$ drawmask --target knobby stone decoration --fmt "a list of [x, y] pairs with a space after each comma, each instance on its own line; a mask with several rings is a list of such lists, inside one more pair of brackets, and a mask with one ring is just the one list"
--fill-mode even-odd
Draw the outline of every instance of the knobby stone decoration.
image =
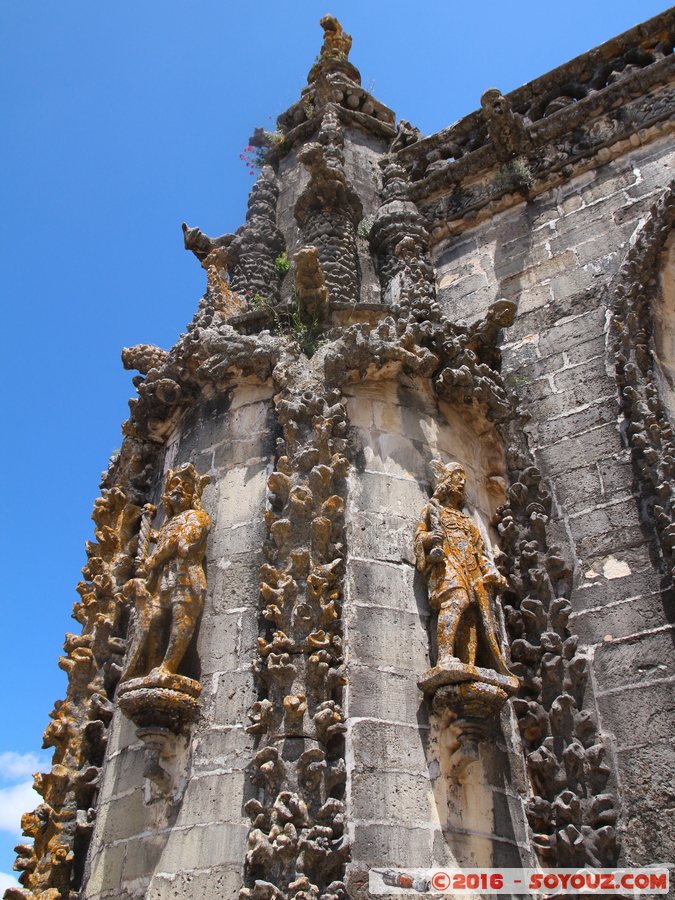
[[231, 275], [230, 290], [245, 297], [251, 307], [262, 303], [273, 304], [278, 303], [281, 277], [275, 262], [286, 249], [284, 237], [276, 224], [276, 209], [279, 190], [274, 172], [267, 164], [262, 170], [251, 192], [248, 204], [245, 224], [238, 229], [229, 248], [229, 263]]
[[278, 457], [274, 473], [269, 478], [271, 509], [265, 514], [270, 536], [265, 548], [268, 561], [261, 569], [261, 592], [264, 603], [265, 636], [258, 639], [260, 659], [253, 664], [261, 695], [250, 711], [248, 732], [262, 737], [254, 758], [252, 779], [260, 794], [244, 807], [252, 822], [246, 863], [252, 886], [240, 891], [243, 898], [308, 897], [329, 900], [344, 897], [343, 868], [350, 851], [344, 828], [344, 785], [346, 777], [343, 734], [346, 730], [341, 702], [344, 683], [341, 615], [344, 548], [343, 527], [345, 479], [348, 469], [345, 408], [339, 403], [339, 391], [320, 392], [309, 388], [299, 398], [287, 397], [277, 402], [278, 419], [284, 430], [277, 446]]
[[533, 843], [542, 863], [551, 866], [610, 866], [616, 863], [619, 849], [615, 824], [618, 816], [617, 801], [611, 786], [611, 771], [607, 763], [605, 738], [599, 733], [595, 714], [583, 708], [588, 679], [588, 661], [577, 651], [579, 638], [568, 631], [572, 575], [559, 546], [548, 546], [546, 528], [551, 514], [552, 498], [533, 459], [522, 427], [528, 416], [520, 414], [498, 426], [505, 443], [510, 485], [507, 503], [498, 510], [493, 523], [499, 532], [501, 548], [497, 566], [507, 582], [502, 601], [510, 643], [510, 670], [518, 679], [521, 688], [512, 702], [518, 719], [532, 793], [526, 809]]
[[[133, 635], [117, 695], [120, 710], [138, 726], [137, 734], [145, 743], [146, 766], [143, 774], [157, 786], [162, 795], [167, 796], [175, 784], [160, 760], [176, 756], [176, 736], [186, 731], [199, 712], [200, 682], [176, 673], [193, 635], [204, 604], [206, 584], [203, 562], [211, 522], [201, 503], [202, 491], [210, 476], [200, 476], [191, 464], [187, 463], [178, 469], [167, 471], [163, 503], [167, 518], [159, 532], [151, 531], [149, 525], [155, 509], [147, 504], [141, 529], [136, 564], [136, 576], [124, 585], [123, 594], [134, 610]], [[155, 551], [148, 555], [148, 545], [156, 544]]]
[[324, 114], [317, 142], [308, 143], [298, 154], [298, 159], [310, 174], [310, 181], [295, 204], [295, 216], [307, 245], [316, 247], [327, 287], [333, 300], [351, 303], [357, 302], [359, 291], [356, 228], [363, 215], [361, 202], [354, 188], [349, 183], [344, 172], [343, 133], [334, 108], [329, 104]]
[[657, 364], [653, 354], [653, 305], [659, 289], [658, 274], [658, 260], [675, 222], [675, 181], [650, 209], [649, 216], [615, 279], [612, 328], [612, 348], [621, 409], [626, 422], [626, 438], [630, 447], [637, 480], [641, 519], [658, 535], [657, 553], [664, 573], [671, 585], [675, 574], [675, 434], [659, 394], [659, 387], [655, 371]]
[[508, 670], [501, 651], [498, 622], [492, 607], [491, 594], [504, 588], [506, 583], [489, 558], [478, 528], [462, 509], [466, 479], [463, 467], [457, 463], [444, 464], [436, 459], [431, 463], [437, 478], [437, 486], [429, 503], [424, 507], [414, 538], [416, 565], [427, 581], [430, 607], [437, 613], [437, 663], [420, 679], [419, 688], [433, 696], [434, 709], [441, 714], [446, 708], [455, 718], [452, 725], [458, 734], [459, 748], [452, 757], [456, 774], [478, 756], [477, 742], [487, 736], [487, 722], [520, 686]]
[[419, 302], [422, 298], [435, 299], [434, 272], [428, 257], [429, 235], [423, 218], [409, 196], [409, 182], [405, 170], [389, 155], [379, 161], [383, 178], [382, 201], [372, 225], [369, 236], [370, 247], [377, 260], [383, 300], [387, 304], [395, 306], [415, 298]]
[[143, 502], [153, 470], [155, 450], [147, 443], [128, 438], [117, 459], [123, 473], [115, 485], [107, 472], [104, 476], [102, 494], [94, 504], [95, 542], [86, 542], [88, 561], [82, 571], [85, 579], [76, 586], [81, 599], [73, 606], [73, 616], [82, 627], [81, 635], [67, 634], [59, 666], [69, 675], [66, 700], [57, 701], [44, 734], [43, 748], [55, 748], [50, 772], [35, 776], [34, 787], [45, 800], [32, 812], [22, 816], [21, 825], [24, 836], [34, 841], [16, 846], [18, 857], [15, 863], [22, 889], [8, 888], [4, 895], [7, 900], [70, 900], [80, 888], [84, 862], [95, 822], [100, 770], [104, 758], [109, 724], [114, 710], [113, 699], [126, 647], [128, 607], [121, 590], [134, 570]]

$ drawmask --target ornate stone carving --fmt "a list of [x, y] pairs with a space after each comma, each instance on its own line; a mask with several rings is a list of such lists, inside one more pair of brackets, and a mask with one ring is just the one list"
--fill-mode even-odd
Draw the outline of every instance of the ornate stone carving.
[[215, 253], [226, 267], [228, 258], [227, 250], [234, 239], [234, 234], [225, 234], [217, 238], [211, 238], [205, 234], [197, 227], [190, 227], [184, 222], [182, 226], [185, 249], [190, 250], [204, 266], [205, 261]]
[[[482, 322], [452, 323], [437, 303], [429, 248], [451, 219], [459, 230], [509, 205], [530, 175], [532, 197], [583, 170], [672, 130], [672, 57], [665, 43], [673, 12], [658, 18], [658, 40], [643, 34], [614, 42], [606, 65], [584, 57], [548, 77], [507, 97], [488, 91], [478, 112], [439, 134], [426, 139], [404, 122], [395, 134], [389, 112], [358, 87], [358, 73], [346, 60], [351, 40], [331, 16], [323, 20], [326, 42], [301, 99], [281, 123], [295, 130], [267, 156], [276, 165], [288, 148], [320, 136], [298, 154], [311, 176], [295, 210], [305, 245], [294, 256], [297, 295], [308, 317], [327, 319], [330, 299], [359, 299], [355, 231], [362, 212], [343, 165], [341, 123], [393, 142], [384, 169], [382, 204], [369, 234], [388, 308], [382, 321], [326, 332], [331, 341], [308, 361], [285, 335], [240, 334], [226, 320], [234, 290], [275, 303], [281, 277], [273, 262], [284, 246], [276, 227], [276, 181], [271, 169], [264, 169], [251, 197], [246, 226], [215, 240], [186, 227], [186, 243], [207, 270], [209, 282], [200, 310], [169, 354], [145, 344], [125, 351], [125, 364], [141, 371], [123, 450], [106, 475], [106, 489], [95, 510], [97, 532], [74, 613], [84, 631], [67, 637], [62, 665], [70, 677], [67, 698], [56, 705], [44, 742], [55, 749], [53, 769], [35, 782], [47, 802], [23, 819], [25, 832], [36, 844], [17, 847], [26, 896], [63, 900], [78, 889], [72, 860], [81, 863], [95, 814], [98, 775], [125, 648], [129, 604], [148, 625], [177, 610], [170, 566], [189, 558], [170, 552], [172, 563], [157, 561], [163, 542], [170, 547], [170, 523], [153, 535], [146, 491], [153, 451], [174, 427], [182, 408], [240, 384], [273, 384], [283, 436], [269, 486], [267, 562], [261, 571], [262, 625], [256, 671], [260, 693], [248, 716], [258, 745], [249, 771], [257, 794], [245, 806], [251, 821], [246, 899], [317, 898], [342, 900], [343, 865], [350, 851], [344, 834], [345, 724], [342, 709], [342, 585], [348, 425], [338, 389], [360, 379], [427, 378], [439, 398], [472, 406], [501, 429], [511, 474], [508, 500], [495, 519], [503, 547], [496, 573], [458, 500], [439, 493], [427, 506], [415, 543], [439, 618], [439, 662], [422, 683], [458, 734], [455, 774], [475, 759], [487, 718], [499, 709], [514, 684], [498, 645], [492, 594], [503, 591], [512, 671], [518, 679], [517, 713], [532, 791], [527, 813], [540, 859], [551, 865], [611, 864], [617, 858], [616, 809], [604, 740], [588, 708], [586, 663], [567, 627], [571, 574], [559, 548], [546, 543], [551, 498], [528, 449], [521, 414], [500, 375], [499, 331], [513, 322], [514, 303], [497, 301]], [[670, 193], [628, 256], [617, 285], [613, 336], [617, 375], [645, 521], [656, 524], [665, 569], [674, 565], [673, 438], [650, 372], [648, 276], [674, 214]], [[200, 683], [177, 674], [177, 645], [189, 639], [203, 596], [201, 557], [188, 613], [172, 638], [164, 621], [156, 642], [138, 630], [118, 695], [120, 705], [136, 723], [147, 749], [145, 773], [155, 794], [170, 797], [176, 782], [178, 739], [197, 715]], [[459, 468], [439, 468], [440, 485], [458, 476]], [[521, 167], [504, 165], [536, 147]]]
[[[339, 23], [330, 15], [320, 21], [324, 29], [324, 42], [321, 52], [308, 76], [308, 85], [303, 89], [301, 99], [277, 118], [277, 129], [284, 135], [283, 140], [270, 149], [266, 159], [275, 165], [281, 153], [287, 153], [299, 143], [310, 140], [320, 126], [326, 108], [330, 105], [344, 123], [388, 141], [396, 136], [394, 113], [362, 87], [360, 73], [347, 59], [351, 43], [351, 37], [343, 32]], [[249, 142], [255, 145], [255, 140]]]
[[497, 621], [490, 603], [490, 594], [505, 587], [506, 583], [489, 558], [480, 532], [467, 514], [461, 511], [464, 500], [466, 477], [463, 467], [457, 463], [444, 464], [436, 460], [431, 464], [437, 477], [437, 485], [432, 498], [423, 511], [414, 539], [417, 566], [427, 579], [430, 606], [438, 613], [438, 668], [450, 670], [464, 668], [468, 672], [482, 656], [487, 667], [506, 677], [517, 688], [517, 683], [508, 670], [499, 644]]
[[163, 503], [167, 518], [160, 531], [150, 533], [148, 542], [156, 545], [152, 554], [138, 561], [137, 576], [126, 583], [122, 594], [135, 606], [134, 637], [126, 661], [121, 681], [126, 681], [135, 676], [145, 676], [155, 669], [158, 675], [175, 676], [190, 641], [203, 606], [206, 588], [203, 560], [211, 521], [201, 502], [202, 489], [210, 481], [209, 476], [200, 476], [188, 462], [178, 469], [167, 471]]
[[361, 202], [355, 190], [348, 182], [344, 171], [342, 147], [344, 142], [340, 123], [332, 107], [327, 106], [317, 143], [308, 143], [298, 154], [298, 159], [310, 173], [309, 183], [296, 202], [295, 214], [306, 244], [316, 246], [331, 300], [354, 303], [358, 296], [358, 258], [356, 240], [356, 228], [363, 215]]
[[506, 666], [499, 642], [499, 626], [492, 606], [491, 595], [504, 588], [506, 583], [489, 558], [478, 528], [463, 510], [466, 476], [463, 467], [457, 463], [444, 464], [437, 459], [430, 464], [438, 481], [433, 496], [423, 510], [414, 538], [416, 565], [427, 581], [430, 607], [437, 613], [437, 663], [420, 679], [419, 688], [434, 696], [434, 709], [449, 708], [456, 717], [454, 726], [458, 731], [463, 760], [477, 757], [475, 742], [484, 736], [486, 721], [497, 712], [519, 685]]
[[285, 250], [285, 239], [276, 224], [276, 209], [278, 189], [274, 172], [267, 164], [262, 170], [250, 195], [245, 224], [238, 229], [229, 249], [229, 267], [231, 274], [230, 288], [252, 304], [277, 303], [282, 274], [274, 263]]
[[658, 288], [657, 272], [659, 256], [675, 224], [675, 181], [649, 210], [649, 217], [640, 230], [616, 278], [613, 297], [612, 346], [617, 383], [623, 415], [627, 423], [626, 434], [630, 445], [641, 502], [639, 507], [649, 529], [655, 528], [658, 539], [658, 553], [671, 582], [675, 576], [675, 434], [660, 396], [652, 345], [654, 332], [653, 307]]
[[128, 370], [137, 370], [143, 378], [148, 375], [149, 371], [153, 369], [159, 369], [167, 358], [167, 352], [153, 345], [146, 344], [142, 344], [127, 348], [123, 348], [121, 356], [124, 368]]
[[346, 415], [337, 391], [323, 395], [308, 389], [300, 397], [289, 395], [279, 399], [277, 407], [284, 438], [279, 440], [276, 470], [268, 480], [272, 503], [265, 516], [270, 536], [265, 549], [269, 561], [261, 569], [264, 631], [259, 640], [260, 659], [253, 663], [261, 694], [249, 714], [249, 732], [260, 736], [260, 748], [254, 759], [253, 782], [259, 794], [245, 805], [252, 822], [247, 863], [250, 886], [241, 891], [242, 900], [265, 896], [330, 898], [344, 889], [341, 879], [350, 848], [344, 831], [344, 785], [346, 774], [342, 734], [346, 731], [341, 705], [344, 676], [342, 662], [342, 634], [343, 510], [347, 468]]
[[242, 312], [245, 308], [245, 301], [236, 295], [229, 282], [228, 271], [233, 265], [233, 249], [236, 238], [234, 234], [225, 234], [217, 238], [211, 239], [196, 227], [190, 228], [183, 222], [184, 244], [185, 248], [192, 251], [201, 263], [207, 274], [207, 289], [203, 302], [206, 306], [219, 311], [226, 317]]
[[316, 247], [302, 247], [293, 254], [293, 261], [295, 265], [295, 271], [294, 275], [296, 296], [300, 309], [300, 314], [309, 325], [315, 322], [322, 324], [327, 321], [330, 309], [329, 304], [330, 299], [323, 272], [318, 257], [318, 251]]
[[615, 826], [618, 814], [616, 799], [610, 789], [611, 770], [605, 761], [605, 739], [599, 732], [593, 713], [583, 707], [588, 678], [587, 661], [577, 650], [578, 638], [569, 632], [571, 573], [559, 547], [548, 545], [546, 531], [553, 500], [531, 455], [522, 426], [527, 416], [516, 415], [499, 426], [505, 441], [510, 480], [508, 503], [499, 509], [494, 522], [500, 535], [502, 551], [497, 564], [507, 583], [502, 602], [510, 640], [511, 670], [517, 677], [521, 687], [513, 702], [520, 728], [532, 793], [526, 809], [534, 846], [542, 863], [552, 866], [609, 866], [615, 864], [619, 850]]
[[390, 146], [390, 153], [395, 153], [399, 150], [412, 145], [424, 137], [421, 131], [406, 120], [399, 120], [397, 124], [396, 135]]
[[84, 579], [76, 586], [81, 599], [73, 606], [73, 617], [82, 625], [82, 634], [67, 634], [64, 645], [65, 654], [58, 663], [68, 676], [68, 688], [65, 700], [57, 701], [44, 734], [43, 748], [54, 748], [51, 772], [36, 775], [34, 785], [45, 801], [35, 811], [22, 816], [22, 833], [35, 843], [18, 845], [16, 867], [23, 889], [8, 889], [10, 900], [44, 899], [67, 900], [79, 890], [81, 867], [76, 864], [76, 853], [81, 863], [95, 822], [100, 767], [104, 759], [108, 727], [113, 711], [112, 697], [121, 672], [120, 665], [125, 646], [125, 616], [121, 588], [132, 573], [138, 543], [137, 532], [142, 509], [128, 498], [139, 497], [137, 483], [144, 481], [149, 459], [147, 448], [127, 438], [120, 453], [125, 467], [121, 486], [106, 487], [95, 503], [93, 513], [96, 541], [86, 542], [88, 561], [83, 570]]
[[347, 59], [352, 45], [352, 37], [343, 31], [342, 27], [337, 19], [330, 15], [326, 15], [320, 20], [320, 24], [324, 31], [324, 42], [320, 52], [320, 57], [326, 59]]
[[379, 163], [383, 173], [382, 202], [371, 228], [369, 237], [371, 250], [377, 257], [383, 301], [395, 307], [415, 299], [418, 303], [424, 298], [435, 299], [434, 273], [428, 257], [429, 235], [423, 218], [409, 197], [407, 172], [391, 157], [385, 157]]
[[320, 75], [328, 72], [341, 71], [356, 83], [360, 85], [360, 75], [353, 65], [347, 61], [352, 44], [352, 36], [344, 32], [338, 20], [330, 15], [326, 15], [319, 21], [324, 33], [324, 41], [317, 61], [310, 71], [308, 78], [308, 83], [314, 83]]
[[518, 114], [514, 112], [508, 99], [495, 88], [490, 88], [481, 95], [481, 104], [487, 120], [489, 132], [497, 158], [502, 162], [507, 162], [521, 155], [531, 148], [531, 141], [522, 119]]
[[433, 243], [448, 235], [454, 235], [511, 206], [519, 195], [530, 199], [572, 178], [673, 131], [675, 124], [671, 118], [675, 109], [675, 92], [672, 86], [672, 45], [673, 11], [669, 10], [616, 38], [602, 52], [592, 51], [509, 93], [505, 98], [492, 88], [482, 102], [482, 108], [432, 136], [413, 142], [396, 142], [397, 158], [414, 180], [410, 198], [419, 203]]

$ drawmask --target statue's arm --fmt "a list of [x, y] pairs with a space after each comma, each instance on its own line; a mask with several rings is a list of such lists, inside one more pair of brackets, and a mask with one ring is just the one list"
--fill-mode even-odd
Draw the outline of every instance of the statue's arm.
[[506, 586], [506, 581], [499, 572], [488, 555], [486, 547], [481, 534], [475, 523], [471, 522], [474, 545], [476, 550], [476, 555], [484, 580], [487, 585], [492, 585], [498, 588], [502, 588]]
[[423, 572], [426, 568], [428, 563], [428, 552], [432, 546], [434, 541], [434, 537], [430, 522], [429, 505], [427, 505], [422, 512], [422, 515], [416, 529], [413, 544], [415, 552], [416, 561], [416, 565], [419, 570]]
[[206, 513], [202, 511], [192, 514], [181, 530], [178, 539], [177, 555], [183, 558], [202, 555], [205, 544], [211, 525], [210, 519]]
[[160, 530], [156, 542], [156, 548], [146, 561], [145, 568], [148, 573], [156, 572], [168, 560], [181, 555], [180, 548], [181, 534], [177, 534]]

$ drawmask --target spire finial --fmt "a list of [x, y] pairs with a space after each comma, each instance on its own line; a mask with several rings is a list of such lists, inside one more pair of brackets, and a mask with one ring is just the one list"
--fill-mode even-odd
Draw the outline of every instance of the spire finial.
[[326, 15], [320, 20], [320, 24], [324, 30], [324, 42], [320, 54], [320, 59], [337, 59], [347, 61], [352, 44], [352, 37], [343, 31], [342, 27], [337, 19], [331, 15]]
[[347, 61], [352, 44], [352, 36], [344, 32], [338, 20], [329, 14], [320, 19], [320, 24], [324, 31], [324, 41], [319, 55], [308, 76], [308, 84], [316, 81], [319, 75], [339, 71], [360, 85], [360, 77], [358, 71]]

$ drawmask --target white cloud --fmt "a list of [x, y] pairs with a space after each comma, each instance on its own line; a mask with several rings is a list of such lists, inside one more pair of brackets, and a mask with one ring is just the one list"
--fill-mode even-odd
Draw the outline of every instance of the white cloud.
[[4, 892], [9, 887], [17, 888], [21, 887], [18, 881], [12, 876], [6, 873], [0, 872], [0, 892]]
[[0, 830], [7, 831], [17, 835], [21, 834], [20, 820], [23, 813], [34, 810], [43, 800], [32, 788], [32, 781], [27, 781], [10, 787], [0, 789]]
[[10, 751], [0, 753], [0, 779], [6, 781], [13, 781], [22, 780], [40, 770], [45, 771], [50, 768], [50, 758], [48, 754], [44, 754], [30, 753], [22, 754]]

